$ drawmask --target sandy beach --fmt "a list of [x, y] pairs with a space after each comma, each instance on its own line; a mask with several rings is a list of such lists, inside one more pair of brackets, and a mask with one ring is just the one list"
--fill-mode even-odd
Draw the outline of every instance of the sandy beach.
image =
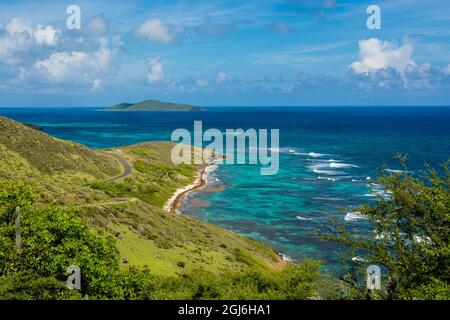
[[202, 165], [197, 172], [196, 178], [195, 178], [194, 182], [188, 185], [183, 187], [176, 190], [172, 196], [166, 203], [164, 207], [164, 210], [170, 213], [177, 213], [178, 209], [181, 205], [184, 198], [190, 193], [199, 190], [203, 188], [207, 185], [207, 178], [209, 174], [217, 168], [217, 165], [211, 158], [208, 164]]
[[[207, 186], [208, 176], [213, 171], [217, 168], [217, 164], [213, 161], [211, 163], [203, 166], [198, 170], [196, 178], [194, 182], [184, 187], [177, 189], [170, 199], [167, 202], [164, 207], [164, 210], [170, 213], [180, 213], [178, 210], [182, 203], [184, 199], [188, 194], [192, 192], [197, 191]], [[280, 259], [274, 266], [278, 269], [283, 268], [287, 263], [293, 262], [291, 258], [281, 253], [277, 252]], [[222, 191], [222, 188], [218, 188], [218, 190], [214, 190], [211, 192], [217, 192]]]

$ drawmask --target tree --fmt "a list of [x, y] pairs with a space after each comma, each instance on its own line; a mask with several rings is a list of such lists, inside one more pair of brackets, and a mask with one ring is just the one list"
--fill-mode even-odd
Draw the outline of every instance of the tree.
[[[367, 204], [357, 209], [360, 215], [369, 221], [373, 233], [369, 236], [351, 234], [344, 224], [338, 224], [337, 228], [338, 236], [328, 238], [339, 242], [351, 248], [345, 258], [347, 264], [354, 270], [364, 270], [370, 264], [375, 264], [381, 266], [384, 274], [382, 291], [368, 292], [360, 286], [359, 290], [365, 298], [410, 299], [450, 299], [450, 244], [449, 240], [450, 228], [450, 196], [449, 192], [450, 178], [449, 163], [443, 164], [441, 174], [429, 167], [424, 171], [420, 177], [412, 177], [406, 168], [404, 159], [400, 159], [405, 168], [402, 172], [380, 176], [377, 181], [390, 193], [387, 197], [380, 196], [374, 205]], [[348, 274], [343, 278], [354, 287], [362, 281], [355, 281], [355, 276]]]
[[[66, 271], [69, 266], [76, 265], [81, 269], [82, 278], [81, 296], [86, 294], [93, 298], [124, 298], [129, 294], [123, 288], [123, 283], [134, 281], [137, 276], [131, 271], [124, 275], [119, 268], [119, 258], [118, 251], [112, 238], [102, 233], [100, 229], [91, 228], [83, 218], [79, 217], [75, 210], [49, 205], [40, 205], [33, 202], [38, 198], [31, 187], [26, 186], [21, 183], [7, 183], [0, 186], [0, 277], [1, 281], [0, 292], [0, 297], [50, 299], [73, 297], [73, 293], [69, 294], [65, 285], [68, 275]], [[14, 216], [17, 206], [21, 210], [21, 233], [23, 238], [21, 250], [16, 250], [14, 244], [15, 235], [14, 228]]]

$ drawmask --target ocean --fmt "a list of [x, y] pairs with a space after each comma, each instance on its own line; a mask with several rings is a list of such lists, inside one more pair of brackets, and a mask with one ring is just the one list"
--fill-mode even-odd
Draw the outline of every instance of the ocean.
[[356, 230], [364, 227], [364, 222], [359, 219], [353, 208], [364, 203], [376, 201], [376, 195], [386, 192], [376, 184], [368, 182], [383, 172], [393, 172], [403, 169], [393, 157], [398, 153], [407, 155], [409, 172], [418, 175], [426, 162], [435, 168], [450, 158], [450, 107], [237, 107], [208, 107], [206, 112], [181, 113], [177, 112], [105, 112], [100, 108], [0, 108], [0, 115], [42, 126], [45, 132], [58, 138], [76, 141], [93, 148], [108, 148], [148, 141], [159, 141], [170, 140], [172, 131], [178, 128], [193, 129], [193, 120], [202, 120], [204, 130], [209, 128], [226, 129], [280, 129], [280, 168], [278, 174], [273, 176], [262, 176], [258, 165], [221, 165], [209, 177], [209, 186], [201, 191], [189, 195], [180, 209], [183, 213], [264, 242], [291, 259], [313, 258], [322, 259], [327, 266], [334, 267], [339, 265], [337, 257], [342, 248], [334, 243], [321, 240], [319, 236], [329, 233], [333, 228], [329, 218], [340, 219]]

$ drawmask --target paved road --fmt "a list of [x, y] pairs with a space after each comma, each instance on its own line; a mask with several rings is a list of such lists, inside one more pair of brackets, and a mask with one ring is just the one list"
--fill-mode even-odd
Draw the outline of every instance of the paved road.
[[132, 168], [130, 164], [119, 154], [116, 152], [114, 153], [110, 152], [112, 153], [107, 153], [109, 154], [118, 160], [123, 167], [124, 168], [124, 172], [118, 176], [117, 176], [104, 181], [108, 182], [114, 182], [116, 181], [124, 178], [131, 174], [132, 170]]

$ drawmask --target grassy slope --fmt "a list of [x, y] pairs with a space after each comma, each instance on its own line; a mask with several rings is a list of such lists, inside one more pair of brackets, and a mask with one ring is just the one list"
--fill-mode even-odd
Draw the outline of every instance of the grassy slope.
[[0, 116], [0, 180], [15, 180], [35, 184], [40, 192], [44, 197], [43, 201], [64, 204], [95, 202], [105, 198], [104, 194], [86, 187], [89, 183], [119, 174], [122, 169], [115, 159], [102, 153], [94, 151], [82, 145], [73, 142], [57, 139], [22, 124]]
[[23, 158], [27, 160], [38, 170], [45, 173], [60, 172], [81, 172], [101, 178], [117, 174], [118, 168], [115, 160], [110, 157], [73, 142], [60, 140], [49, 136], [22, 124], [0, 116], [0, 143], [12, 151], [16, 152]]
[[106, 152], [95, 151], [78, 144], [53, 138], [45, 134], [8, 119], [0, 117], [0, 180], [19, 180], [35, 184], [44, 197], [42, 201], [77, 206], [81, 214], [87, 218], [93, 226], [106, 228], [115, 237], [124, 265], [148, 266], [155, 274], [169, 276], [189, 270], [201, 268], [218, 273], [228, 268], [238, 269], [245, 268], [269, 268], [279, 262], [277, 255], [266, 246], [215, 226], [183, 216], [172, 215], [161, 209], [174, 190], [193, 181], [196, 167], [187, 165], [175, 166], [170, 163], [171, 143], [145, 143], [121, 148], [121, 155], [134, 166], [131, 175], [120, 181], [109, 183], [104, 182], [105, 178], [120, 174], [122, 169], [118, 162]]

